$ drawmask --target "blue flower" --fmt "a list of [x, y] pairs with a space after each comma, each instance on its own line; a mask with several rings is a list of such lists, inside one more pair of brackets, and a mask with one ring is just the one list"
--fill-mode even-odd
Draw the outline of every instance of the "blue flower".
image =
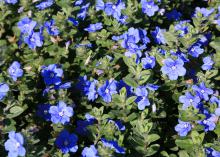
[[9, 90], [9, 86], [5, 83], [0, 83], [0, 101], [4, 99], [3, 98], [7, 95], [7, 93]]
[[89, 27], [88, 27], [83, 30], [90, 32], [95, 32], [102, 29], [103, 28], [102, 23], [98, 23], [94, 24], [90, 24]]
[[51, 106], [50, 104], [41, 104], [37, 106], [39, 107], [38, 108], [36, 113], [37, 115], [38, 116], [42, 118], [47, 121], [50, 121], [51, 120], [51, 116], [49, 112], [49, 110]]
[[41, 33], [42, 32], [32, 32], [29, 36], [25, 36], [24, 39], [24, 41], [27, 45], [28, 43], [29, 48], [34, 49], [37, 47], [42, 47], [43, 43], [43, 37]]
[[74, 26], [78, 26], [79, 22], [75, 19], [72, 17], [68, 17], [68, 21], [72, 23]]
[[208, 101], [209, 97], [208, 95], [212, 95], [214, 93], [212, 89], [206, 87], [204, 82], [201, 82], [199, 86], [195, 85], [192, 86], [192, 88], [200, 98], [205, 100]]
[[153, 56], [146, 56], [146, 57], [141, 59], [142, 65], [143, 68], [146, 69], [153, 69], [155, 67], [156, 61], [155, 57]]
[[110, 119], [108, 121], [109, 123], [113, 123], [117, 128], [118, 130], [123, 131], [125, 130], [125, 125], [123, 125], [121, 120], [118, 120], [114, 121]]
[[203, 121], [198, 121], [199, 124], [203, 126], [204, 126], [204, 130], [205, 132], [212, 131], [214, 130], [216, 126], [216, 122], [218, 121], [218, 117], [214, 114], [209, 115], [211, 114], [206, 114], [206, 119], [202, 120]]
[[175, 20], [179, 20], [182, 15], [182, 14], [175, 9], [170, 12], [166, 14], [166, 16], [169, 20], [173, 20], [171, 19]]
[[198, 56], [204, 52], [204, 49], [200, 47], [202, 46], [200, 44], [196, 44], [192, 46], [189, 48], [189, 54], [192, 56], [198, 58], [196, 57], [200, 57]]
[[207, 17], [211, 15], [215, 10], [216, 9], [212, 8], [210, 10], [206, 8], [204, 8], [196, 7], [195, 13], [194, 16], [197, 17], [199, 16], [197, 16], [199, 12], [201, 14], [205, 17]]
[[179, 97], [179, 101], [182, 103], [183, 103], [182, 109], [184, 109], [184, 110], [190, 106], [194, 106], [196, 109], [198, 105], [200, 102], [200, 97], [196, 95], [197, 96], [193, 96], [190, 92], [186, 92], [186, 94]]
[[30, 35], [37, 24], [37, 22], [32, 20], [27, 17], [25, 17], [19, 21], [17, 25], [18, 25], [18, 28], [22, 31], [20, 32], [25, 34], [27, 33], [29, 35]]
[[9, 139], [5, 142], [4, 147], [5, 145], [5, 150], [9, 151], [8, 152], [8, 157], [12, 157], [25, 156], [26, 152], [25, 148], [23, 146], [24, 142], [24, 138], [23, 138], [22, 134], [18, 133], [15, 133], [15, 131], [10, 131], [9, 134]]
[[151, 33], [151, 35], [152, 35], [154, 39], [157, 44], [166, 44], [166, 40], [163, 33], [165, 32], [165, 29], [161, 29], [158, 27], [156, 27], [154, 32], [153, 30]]
[[187, 24], [191, 21], [187, 20], [184, 20], [186, 21], [181, 21], [177, 24], [175, 26], [175, 30], [178, 31], [179, 35], [179, 37], [182, 37], [189, 32], [189, 27], [185, 24]]
[[146, 86], [149, 90], [154, 91], [159, 90], [157, 89], [161, 86], [157, 85], [148, 83]]
[[54, 2], [54, 0], [48, 0], [44, 1], [40, 3], [37, 5], [36, 4], [36, 8], [40, 9], [38, 10], [43, 10], [50, 7]]
[[109, 16], [112, 16], [117, 19], [120, 19], [122, 14], [121, 15], [121, 10], [125, 9], [125, 4], [126, 3], [122, 2], [122, 0], [118, 0], [116, 4], [114, 4], [111, 2], [107, 2], [105, 5], [105, 10], [104, 8], [105, 13]]
[[165, 58], [164, 65], [161, 69], [162, 73], [166, 75], [168, 75], [169, 79], [172, 80], [177, 80], [178, 78], [178, 76], [184, 76], [186, 73], [186, 69], [183, 67], [184, 63], [181, 59], [174, 60], [170, 58], [167, 58], [166, 60]]
[[23, 69], [22, 71], [21, 66], [19, 62], [15, 61], [14, 61], [8, 69], [8, 72], [11, 78], [15, 81], [17, 81], [17, 78], [22, 77], [23, 73]]
[[44, 79], [45, 84], [48, 85], [53, 85], [53, 84], [57, 85], [61, 83], [61, 78], [63, 74], [63, 70], [56, 64], [50, 64], [48, 67], [44, 66], [42, 66], [42, 69], [41, 74]]
[[71, 152], [75, 153], [78, 149], [78, 145], [77, 144], [78, 138], [76, 134], [72, 133], [72, 134], [67, 131], [68, 130], [63, 130], [63, 132], [62, 130], [58, 136], [55, 141], [55, 145], [65, 154]]
[[207, 157], [220, 157], [220, 152], [215, 150], [212, 148], [207, 148], [205, 149]]
[[94, 145], [89, 146], [91, 147], [85, 147], [83, 150], [81, 155], [83, 156], [81, 157], [99, 157], [98, 154], [98, 152]]
[[64, 123], [70, 122], [70, 117], [72, 117], [74, 113], [73, 110], [73, 108], [72, 107], [68, 107], [63, 101], [58, 101], [60, 102], [56, 105], [58, 106], [51, 106], [49, 110], [49, 112], [51, 115], [51, 121], [56, 124], [59, 123], [66, 124]]
[[[4, 0], [6, 3], [11, 4], [15, 4], [19, 1], [17, 0]], [[1, 2], [1, 1], [0, 0], [0, 2]]]
[[146, 106], [149, 106], [150, 104], [148, 97], [148, 92], [145, 86], [140, 86], [136, 88], [135, 93], [137, 97], [138, 98], [134, 101], [136, 101], [138, 105], [138, 109], [140, 110], [144, 110]]
[[180, 123], [175, 126], [175, 131], [178, 132], [179, 135], [182, 136], [186, 136], [187, 135], [190, 130], [191, 132], [192, 127], [190, 123], [188, 122], [184, 122], [180, 120], [178, 120], [179, 122]]
[[117, 85], [118, 89], [118, 93], [124, 86], [126, 89], [127, 97], [134, 95], [133, 94], [133, 87], [132, 87], [128, 85], [122, 80], [120, 80]]
[[98, 82], [97, 80], [93, 80], [92, 82], [88, 82], [90, 83], [86, 86], [85, 86], [84, 90], [86, 91], [84, 91], [86, 96], [88, 97], [88, 100], [95, 101], [93, 100], [97, 99], [98, 95], [97, 91], [96, 86]]
[[107, 80], [104, 85], [103, 84], [100, 88], [99, 86], [98, 93], [102, 98], [103, 98], [104, 102], [108, 103], [112, 101], [112, 94], [116, 94], [117, 92], [117, 90], [116, 81], [112, 80], [108, 81], [110, 80]]
[[59, 31], [57, 27], [53, 25], [55, 24], [55, 20], [52, 19], [52, 20], [45, 22], [44, 26], [45, 26], [49, 35], [56, 36], [59, 34]]
[[75, 131], [79, 134], [83, 136], [85, 136], [89, 133], [88, 132], [87, 126], [92, 125], [93, 125], [96, 120], [95, 117], [94, 117], [91, 115], [87, 113], [85, 116], [86, 120], [78, 120], [77, 122], [77, 126]]
[[119, 146], [117, 142], [112, 140], [110, 141], [106, 140], [105, 138], [101, 138], [101, 141], [105, 147], [112, 149], [114, 149], [116, 153], [123, 154], [125, 154], [125, 152], [124, 148]]
[[211, 58], [212, 57], [208, 56], [204, 58], [203, 59], [203, 63], [205, 64], [202, 65], [202, 69], [205, 70], [210, 70], [212, 67], [214, 63]]
[[104, 10], [105, 6], [105, 2], [104, 4], [103, 0], [96, 0], [96, 11], [103, 10]]
[[84, 20], [87, 14], [87, 11], [90, 5], [90, 3], [85, 4], [87, 5], [82, 6], [80, 11], [77, 15], [77, 18]]
[[84, 2], [84, 0], [79, 0], [75, 1], [74, 5], [77, 6], [79, 6], [83, 4]]
[[144, 0], [141, 0], [142, 9], [143, 13], [144, 13], [151, 17], [152, 16], [159, 10], [159, 7], [155, 4], [153, 0], [148, 1]]

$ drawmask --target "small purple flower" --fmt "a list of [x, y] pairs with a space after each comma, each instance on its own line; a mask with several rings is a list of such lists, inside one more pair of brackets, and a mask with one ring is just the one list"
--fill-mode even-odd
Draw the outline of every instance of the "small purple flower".
[[28, 43], [29, 48], [34, 49], [37, 47], [42, 47], [43, 43], [43, 37], [41, 33], [42, 32], [32, 32], [29, 36], [25, 36], [24, 39], [24, 41], [27, 45]]
[[179, 101], [182, 103], [183, 103], [182, 109], [184, 110], [190, 106], [194, 106], [196, 109], [197, 107], [200, 102], [200, 97], [196, 95], [197, 96], [193, 96], [190, 92], [186, 92], [186, 94], [179, 97]]
[[44, 27], [46, 27], [46, 29], [49, 35], [56, 36], [59, 34], [59, 30], [58, 29], [55, 25], [55, 20], [52, 19], [52, 20], [45, 22]]
[[96, 0], [96, 11], [103, 10], [104, 10], [105, 6], [105, 2], [104, 4], [103, 0]]
[[179, 122], [180, 123], [175, 126], [175, 131], [178, 132], [179, 135], [182, 136], [186, 136], [187, 135], [190, 130], [191, 132], [192, 127], [190, 123], [191, 122], [186, 122], [179, 120], [178, 119]]
[[42, 69], [41, 74], [44, 79], [45, 84], [48, 85], [53, 85], [53, 84], [57, 85], [61, 83], [61, 78], [63, 74], [63, 70], [56, 64], [51, 64], [48, 66], [42, 66]]
[[212, 67], [214, 63], [211, 58], [212, 57], [208, 56], [204, 58], [203, 59], [203, 63], [205, 64], [202, 65], [202, 69], [205, 70], [211, 70]]
[[204, 82], [201, 82], [199, 86], [195, 85], [192, 86], [192, 88], [197, 94], [200, 98], [205, 100], [208, 101], [209, 97], [209, 95], [212, 95], [214, 93], [212, 89], [206, 87]]
[[[4, 0], [5, 2], [9, 4], [13, 4], [13, 5], [17, 3], [19, 1], [17, 0]], [[1, 1], [0, 0], [0, 2], [1, 2]]]
[[17, 81], [17, 77], [18, 78], [23, 76], [23, 69], [22, 71], [21, 66], [19, 62], [15, 61], [14, 61], [8, 69], [8, 72], [10, 76], [13, 80], [13, 81]]
[[202, 46], [200, 44], [196, 44], [192, 46], [189, 48], [189, 54], [192, 56], [198, 58], [196, 57], [200, 57], [198, 56], [204, 52], [204, 49], [200, 47]]
[[12, 157], [25, 156], [26, 152], [25, 148], [23, 146], [24, 143], [24, 139], [21, 133], [15, 133], [15, 131], [10, 131], [8, 136], [9, 138], [4, 144], [6, 152], [7, 150], [8, 152], [8, 157]]
[[9, 87], [8, 84], [4, 83], [0, 83], [0, 101], [3, 100], [4, 97], [6, 96], [8, 91], [9, 91]]
[[29, 36], [30, 35], [37, 24], [37, 22], [32, 20], [27, 17], [25, 17], [19, 21], [17, 25], [18, 27], [21, 31], [21, 33], [26, 34], [26, 32]]
[[49, 110], [49, 112], [51, 115], [51, 121], [56, 124], [59, 123], [66, 124], [64, 123], [70, 122], [70, 117], [72, 117], [74, 113], [73, 109], [72, 107], [68, 107], [63, 101], [58, 101], [60, 102], [56, 105], [58, 106], [51, 106]]
[[142, 65], [143, 68], [146, 69], [153, 69], [155, 67], [156, 61], [155, 57], [153, 56], [146, 56], [146, 57], [141, 59]]
[[83, 150], [81, 155], [83, 156], [81, 157], [99, 157], [98, 154], [98, 152], [94, 145], [89, 146], [91, 147], [85, 147]]
[[94, 24], [90, 24], [89, 27], [88, 27], [83, 30], [90, 32], [95, 32], [102, 29], [103, 28], [102, 23], [98, 23]]
[[88, 100], [94, 101], [94, 100], [98, 98], [98, 95], [96, 86], [98, 83], [98, 81], [96, 80], [91, 81], [93, 82], [88, 82], [88, 86], [85, 86], [84, 90], [85, 94], [88, 98]]
[[157, 44], [166, 44], [166, 40], [163, 33], [167, 30], [163, 29], [158, 28], [160, 27], [156, 27], [154, 31], [151, 32], [151, 36], [152, 35], [154, 39]]
[[155, 12], [157, 12], [159, 9], [159, 7], [155, 4], [153, 0], [145, 1], [147, 0], [141, 0], [142, 10], [142, 12], [148, 15], [149, 17], [154, 16]]
[[50, 7], [54, 2], [54, 0], [46, 0], [42, 2], [37, 5], [36, 4], [36, 8], [40, 9], [38, 10], [43, 10]]
[[182, 14], [175, 9], [170, 12], [166, 14], [166, 17], [170, 20], [179, 20], [182, 15]]
[[184, 65], [184, 63], [181, 59], [173, 60], [171, 58], [167, 58], [166, 60], [165, 58], [164, 65], [161, 69], [162, 73], [166, 75], [168, 75], [169, 79], [172, 80], [177, 80], [178, 78], [178, 76], [184, 76], [186, 74], [186, 70], [183, 65]]
[[114, 149], [116, 153], [123, 154], [125, 154], [125, 152], [124, 148], [119, 146], [117, 142], [112, 140], [110, 141], [106, 140], [105, 138], [101, 138], [101, 141], [105, 147], [112, 149]]
[[68, 130], [63, 130], [58, 136], [55, 141], [55, 145], [65, 154], [71, 152], [75, 153], [78, 149], [78, 145], [77, 144], [78, 138], [76, 134], [72, 133], [72, 134], [67, 131]]
[[99, 86], [98, 93], [102, 98], [103, 98], [104, 102], [108, 103], [112, 101], [112, 96], [113, 94], [117, 94], [117, 90], [116, 81], [112, 80], [107, 80], [104, 85], [103, 84], [100, 88]]
[[36, 113], [37, 115], [38, 116], [42, 118], [47, 121], [50, 121], [51, 120], [51, 116], [49, 112], [49, 110], [51, 106], [50, 104], [41, 104], [37, 106], [39, 107], [38, 108]]
[[136, 101], [138, 105], [138, 109], [140, 110], [144, 110], [146, 106], [149, 106], [150, 104], [148, 97], [148, 92], [145, 86], [140, 86], [136, 88], [135, 93], [137, 97]]

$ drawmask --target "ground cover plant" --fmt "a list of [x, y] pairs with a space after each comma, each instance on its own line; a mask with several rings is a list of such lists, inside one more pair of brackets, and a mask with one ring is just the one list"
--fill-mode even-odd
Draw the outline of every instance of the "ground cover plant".
[[16, 157], [20, 156], [33, 157], [118, 157], [140, 157], [144, 156], [161, 157], [220, 157], [220, 77], [219, 73], [220, 63], [220, 0], [215, 0], [0, 0], [0, 157]]

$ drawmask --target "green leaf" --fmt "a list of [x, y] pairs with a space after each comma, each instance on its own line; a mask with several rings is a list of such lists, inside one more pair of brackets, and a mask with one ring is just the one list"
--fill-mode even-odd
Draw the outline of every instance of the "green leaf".
[[18, 116], [24, 112], [24, 109], [22, 107], [18, 106], [12, 106], [14, 107], [10, 108], [9, 112], [10, 110], [10, 114], [6, 114], [8, 115], [5, 117], [10, 118], [14, 118]]
[[129, 97], [126, 101], [126, 105], [129, 105], [135, 101], [137, 97], [136, 96], [133, 96]]
[[194, 145], [191, 139], [177, 139], [175, 142], [177, 146], [183, 149], [190, 150], [194, 149], [193, 148], [193, 144]]
[[160, 137], [160, 136], [156, 134], [152, 134], [148, 135], [146, 140], [149, 144], [161, 138]]

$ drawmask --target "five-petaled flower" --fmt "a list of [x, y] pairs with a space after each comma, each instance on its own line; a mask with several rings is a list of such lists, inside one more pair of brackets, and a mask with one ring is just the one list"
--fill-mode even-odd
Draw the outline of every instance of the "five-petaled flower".
[[19, 62], [15, 61], [14, 61], [8, 69], [8, 72], [10, 76], [13, 80], [13, 81], [17, 81], [17, 78], [21, 77], [23, 74], [23, 69], [22, 71], [21, 66]]
[[206, 102], [209, 98], [208, 94], [209, 95], [212, 95], [214, 93], [212, 89], [206, 87], [205, 83], [203, 81], [199, 86], [195, 85], [192, 86], [192, 88], [200, 98], [206, 100]]
[[148, 92], [145, 86], [140, 86], [136, 88], [135, 93], [137, 97], [136, 101], [138, 105], [138, 109], [140, 110], [144, 110], [146, 106], [149, 106], [150, 104], [148, 97]]
[[45, 84], [48, 85], [57, 85], [61, 83], [61, 78], [63, 74], [63, 70], [58, 66], [60, 65], [55, 64], [51, 64], [48, 66], [42, 66], [42, 69], [41, 74], [44, 79]]
[[15, 131], [10, 131], [9, 134], [9, 139], [5, 142], [4, 147], [5, 145], [5, 150], [9, 151], [8, 152], [8, 157], [12, 157], [25, 156], [26, 152], [25, 148], [23, 147], [24, 141], [24, 139], [21, 133], [15, 133]]
[[94, 147], [96, 146], [92, 145], [89, 147], [85, 147], [82, 152], [82, 157], [99, 157], [98, 154], [98, 150]]
[[117, 92], [117, 90], [116, 81], [112, 80], [107, 80], [104, 85], [103, 84], [100, 88], [99, 86], [98, 93], [102, 98], [103, 98], [104, 102], [108, 103], [112, 101], [112, 94], [116, 94]]
[[190, 106], [192, 106], [196, 108], [197, 108], [197, 107], [200, 102], [200, 97], [196, 95], [194, 97], [190, 92], [186, 92], [186, 94], [179, 97], [179, 101], [184, 104], [183, 105], [182, 107], [184, 110]]
[[78, 145], [77, 144], [78, 138], [76, 134], [72, 133], [72, 134], [67, 131], [68, 130], [63, 130], [63, 132], [62, 130], [58, 136], [55, 141], [55, 145], [65, 154], [71, 152], [75, 153], [78, 149]]
[[190, 123], [191, 122], [186, 122], [179, 120], [178, 119], [179, 122], [180, 123], [175, 126], [175, 131], [178, 132], [179, 135], [182, 136], [186, 136], [187, 135], [190, 130], [191, 132], [192, 127]]
[[186, 70], [183, 65], [184, 65], [184, 62], [180, 59], [172, 60], [174, 59], [168, 58], [166, 60], [165, 58], [164, 65], [161, 69], [162, 73], [166, 75], [168, 75], [169, 79], [172, 80], [177, 80], [178, 78], [178, 76], [184, 76], [186, 74]]
[[66, 105], [63, 101], [58, 101], [60, 102], [56, 105], [58, 106], [51, 106], [49, 110], [49, 112], [51, 115], [51, 121], [56, 124], [59, 123], [65, 124], [66, 123], [70, 122], [70, 117], [72, 117], [74, 113], [73, 108]]

